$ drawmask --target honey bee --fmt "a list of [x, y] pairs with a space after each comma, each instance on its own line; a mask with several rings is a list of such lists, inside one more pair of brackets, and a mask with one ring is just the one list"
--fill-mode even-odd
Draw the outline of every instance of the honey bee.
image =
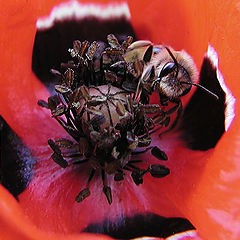
[[166, 106], [170, 103], [174, 103], [174, 106], [165, 113], [170, 115], [177, 111], [177, 115], [171, 126], [167, 131], [168, 131], [175, 127], [179, 119], [183, 109], [182, 103], [180, 98], [190, 92], [192, 85], [200, 88], [217, 99], [218, 99], [218, 96], [209, 90], [197, 83], [198, 77], [198, 73], [197, 68], [191, 56], [185, 50], [176, 51], [172, 48], [164, 45], [155, 45], [148, 41], [138, 41], [130, 45], [124, 57], [125, 61], [129, 62], [133, 62], [140, 58], [144, 62], [144, 66], [142, 74], [138, 82], [134, 99], [140, 101], [148, 98], [153, 92], [158, 92], [161, 106]]

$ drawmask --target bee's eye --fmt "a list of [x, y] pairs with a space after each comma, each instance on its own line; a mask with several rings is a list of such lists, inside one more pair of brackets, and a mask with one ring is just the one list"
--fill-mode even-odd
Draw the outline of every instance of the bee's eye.
[[176, 64], [173, 62], [169, 62], [165, 64], [160, 73], [159, 78], [160, 78], [167, 76], [170, 72], [171, 74], [174, 70], [175, 72], [176, 67]]

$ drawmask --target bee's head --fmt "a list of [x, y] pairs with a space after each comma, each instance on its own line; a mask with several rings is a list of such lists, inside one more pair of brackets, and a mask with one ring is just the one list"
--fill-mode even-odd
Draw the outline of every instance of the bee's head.
[[[190, 79], [193, 75], [195, 77], [196, 74], [189, 74], [188, 70], [183, 67], [184, 63], [182, 60], [182, 65], [178, 62], [176, 58], [168, 47], [164, 47], [167, 51], [167, 56], [164, 60], [165, 63], [159, 66], [158, 77], [154, 84], [154, 88], [161, 92], [161, 93], [169, 98], [173, 98], [180, 97], [186, 95], [190, 90], [192, 85], [182, 84], [182, 82], [187, 82], [191, 83], [194, 79]], [[181, 58], [181, 54], [178, 54], [180, 59]], [[195, 72], [195, 65], [193, 65], [194, 69]]]
[[154, 90], [158, 90], [162, 94], [169, 98], [176, 98], [181, 97], [187, 94], [191, 89], [192, 85], [199, 87], [203, 89], [216, 97], [216, 95], [211, 92], [200, 85], [195, 83], [197, 79], [197, 72], [195, 64], [191, 57], [184, 51], [176, 52], [176, 57], [168, 47], [165, 47], [169, 55], [169, 57], [165, 61], [164, 65], [160, 65], [160, 70], [158, 74], [158, 78], [156, 80], [153, 84]]
[[167, 62], [163, 67], [159, 75], [158, 80], [158, 85], [161, 90], [161, 92], [165, 95], [170, 98], [180, 97], [185, 95], [190, 91], [191, 87], [191, 85], [183, 84], [180, 82], [187, 82], [191, 83], [191, 80], [189, 75], [187, 71], [183, 67], [178, 64], [174, 62]]

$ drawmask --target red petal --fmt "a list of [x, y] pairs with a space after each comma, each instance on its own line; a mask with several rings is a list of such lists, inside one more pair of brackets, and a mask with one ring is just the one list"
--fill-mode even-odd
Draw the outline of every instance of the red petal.
[[108, 240], [113, 239], [107, 236], [92, 234], [84, 233], [77, 235], [64, 235], [49, 233], [40, 230], [34, 226], [24, 214], [18, 203], [16, 201], [7, 190], [0, 186], [0, 195], [1, 199], [0, 204], [0, 225], [1, 231], [0, 236], [7, 240], [17, 239], [22, 240], [44, 239], [53, 240], [79, 240], [77, 239], [85, 240], [89, 239], [94, 240]]
[[[229, 131], [223, 136], [215, 149], [202, 159], [200, 153], [194, 153], [196, 157], [192, 160], [193, 156], [191, 151], [179, 147], [175, 149], [181, 152], [175, 157], [186, 156], [185, 161], [180, 166], [179, 173], [162, 180], [160, 186], [161, 190], [192, 222], [206, 239], [239, 239], [238, 231], [240, 222], [239, 215], [239, 166], [238, 162], [239, 156], [239, 141], [238, 136], [240, 131], [238, 102], [236, 108], [236, 117]], [[240, 93], [238, 86], [238, 79], [240, 71], [238, 65], [238, 61], [240, 53], [238, 45], [239, 35], [238, 23], [240, 19], [238, 1], [229, 2], [223, 1], [192, 2], [186, 1], [177, 2], [173, 1], [167, 1], [135, 2], [129, 1], [134, 26], [140, 38], [150, 39], [155, 42], [166, 42], [176, 48], [184, 48], [193, 55], [199, 67], [209, 41], [218, 51], [220, 59], [220, 68], [228, 85], [233, 91], [233, 95], [238, 97]], [[29, 145], [36, 145], [43, 144], [52, 133], [45, 130], [44, 124], [41, 120], [47, 118], [47, 113], [40, 114], [35, 104], [38, 99], [47, 95], [41, 85], [30, 71], [32, 46], [35, 29], [35, 23], [37, 16], [48, 14], [53, 4], [61, 1], [36, 1], [29, 3], [11, 1], [1, 4], [6, 13], [1, 16], [1, 33], [0, 40], [3, 51], [1, 61], [2, 76], [0, 94], [1, 98], [0, 107], [1, 113], [10, 125], [25, 141]], [[11, 197], [1, 192], [1, 210], [7, 205], [2, 204], [8, 202], [10, 210], [6, 213], [1, 211], [1, 221], [7, 234], [13, 233], [21, 234], [10, 226], [13, 221], [11, 211], [19, 208], [11, 202]], [[159, 213], [163, 207], [158, 200], [155, 194], [153, 200], [153, 209]], [[29, 231], [23, 232], [23, 236], [38, 236], [41, 240], [42, 233]], [[55, 129], [55, 124], [47, 125], [47, 129]], [[35, 136], [25, 137], [28, 132], [34, 132]], [[146, 182], [150, 189], [153, 184]], [[16, 219], [20, 222], [23, 216]], [[162, 187], [165, 181], [167, 187]], [[174, 172], [178, 170], [173, 167]], [[31, 116], [27, 115], [31, 111]]]
[[[240, 221], [239, 217], [240, 205], [239, 179], [240, 175], [238, 160], [239, 160], [239, 135], [240, 131], [239, 116], [239, 105], [237, 101], [236, 106], [236, 117], [228, 132], [223, 136], [215, 149], [202, 159], [199, 157], [194, 157], [190, 152], [182, 154], [187, 157], [180, 170], [184, 167], [184, 177], [180, 179], [178, 175], [172, 174], [172, 185], [169, 181], [165, 191], [169, 197], [189, 218], [197, 228], [202, 236], [208, 239], [239, 239], [239, 231]], [[132, 14], [135, 29], [139, 29], [139, 33], [140, 38], [145, 38], [153, 40], [155, 42], [166, 42], [177, 48], [185, 48], [194, 57], [199, 67], [205, 50], [209, 42], [218, 51], [220, 60], [220, 69], [228, 86], [233, 90], [233, 95], [237, 97], [240, 95], [239, 82], [238, 80], [240, 71], [237, 59], [239, 58], [240, 50], [237, 43], [240, 37], [239, 32], [238, 25], [240, 18], [238, 1], [233, 1], [229, 2], [223, 1], [197, 1], [193, 2], [185, 1], [178, 2], [174, 1], [153, 1], [150, 3], [146, 2], [145, 5], [134, 3], [134, 9], [139, 9]], [[145, 32], [140, 29], [144, 29], [144, 25], [147, 27]], [[224, 8], [226, 14], [222, 14]]]

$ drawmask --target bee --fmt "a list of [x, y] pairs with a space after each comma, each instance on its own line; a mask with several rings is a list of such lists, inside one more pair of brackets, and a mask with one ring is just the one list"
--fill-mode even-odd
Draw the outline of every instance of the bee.
[[177, 115], [171, 126], [166, 130], [168, 131], [175, 127], [181, 115], [183, 108], [181, 98], [190, 92], [192, 86], [196, 86], [214, 97], [218, 100], [218, 96], [209, 90], [197, 83], [198, 77], [198, 72], [194, 61], [190, 55], [184, 50], [176, 51], [171, 47], [163, 45], [155, 45], [149, 41], [138, 41], [130, 45], [124, 56], [125, 62], [133, 62], [140, 58], [144, 63], [143, 71], [139, 79], [135, 93], [134, 99], [146, 103], [149, 101], [149, 96], [154, 92], [158, 92], [161, 106], [166, 106], [170, 103], [174, 103], [174, 106], [166, 111], [166, 117], [176, 112]]

